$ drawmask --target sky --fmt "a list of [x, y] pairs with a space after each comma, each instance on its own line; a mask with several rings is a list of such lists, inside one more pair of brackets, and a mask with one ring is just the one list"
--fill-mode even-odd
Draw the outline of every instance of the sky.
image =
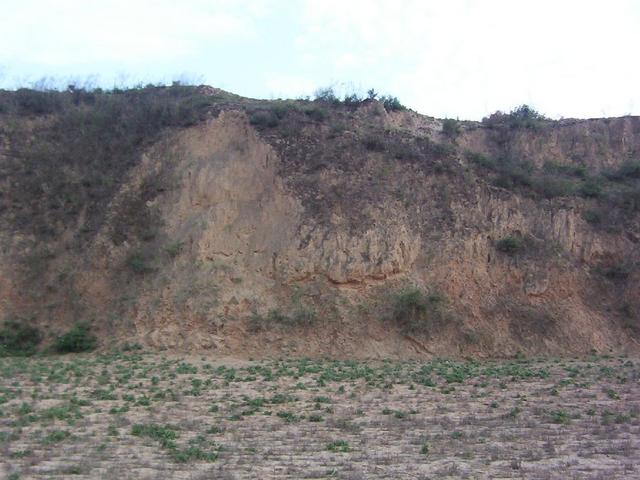
[[394, 0], [152, 0], [1, 0], [0, 35], [0, 88], [36, 85], [43, 78], [50, 78], [49, 85], [73, 83], [108, 87], [179, 80], [212, 85], [241, 95], [256, 98], [293, 98], [312, 95], [316, 89], [331, 86], [340, 92], [365, 94], [370, 87], [381, 93], [397, 96], [404, 105], [431, 116], [478, 120], [496, 110], [508, 111], [524, 103], [553, 118], [583, 118], [640, 114], [640, 0]]

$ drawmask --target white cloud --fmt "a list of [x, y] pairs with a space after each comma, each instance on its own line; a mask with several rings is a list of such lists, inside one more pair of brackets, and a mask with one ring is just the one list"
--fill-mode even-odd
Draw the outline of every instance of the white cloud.
[[640, 105], [639, 91], [632, 86], [640, 81], [640, 65], [633, 60], [640, 38], [638, 6], [631, 1], [556, 1], [516, 2], [504, 0], [456, 0], [447, 2], [359, 0], [346, 3], [335, 0], [317, 2], [308, 0], [303, 18], [305, 32], [296, 44], [307, 55], [327, 54], [327, 71], [361, 76], [363, 68], [376, 73], [372, 80], [380, 80], [406, 103], [429, 114], [479, 118], [497, 108], [508, 109], [520, 103], [529, 102], [552, 115], [599, 116], [603, 107], [611, 115], [627, 114], [631, 104]]
[[250, 37], [253, 31], [253, 23], [264, 9], [257, 8], [265, 2], [252, 3], [252, 8], [242, 9], [242, 5], [236, 2], [220, 1], [173, 2], [168, 0], [148, 1], [135, 1], [115, 0], [110, 2], [57, 0], [31, 1], [15, 1], [12, 7], [4, 8], [0, 26], [0, 60], [5, 63], [18, 62], [55, 66], [103, 61], [127, 64], [137, 64], [176, 58], [193, 53], [202, 43]]

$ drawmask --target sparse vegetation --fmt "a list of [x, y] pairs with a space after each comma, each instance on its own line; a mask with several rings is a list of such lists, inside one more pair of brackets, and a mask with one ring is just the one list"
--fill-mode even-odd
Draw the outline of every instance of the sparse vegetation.
[[400, 328], [405, 334], [420, 334], [430, 336], [445, 327], [449, 317], [446, 307], [447, 303], [445, 297], [436, 292], [426, 293], [415, 287], [408, 287], [394, 294], [392, 300], [392, 311], [390, 317]]
[[549, 121], [546, 117], [538, 112], [533, 108], [525, 104], [515, 108], [508, 113], [504, 113], [500, 111], [494, 113], [487, 117], [483, 118], [482, 123], [490, 128], [497, 129], [503, 128], [514, 129], [524, 128], [525, 129], [536, 129], [541, 127], [544, 123]]
[[[379, 467], [393, 462], [394, 475], [409, 476], [409, 471], [431, 476], [453, 458], [464, 458], [467, 471], [498, 477], [512, 476], [512, 457], [528, 459], [517, 466], [522, 473], [555, 472], [564, 452], [571, 452], [575, 462], [563, 468], [566, 475], [594, 466], [590, 459], [607, 449], [608, 461], [599, 468], [607, 478], [624, 478], [629, 471], [625, 465], [636, 460], [635, 435], [638, 425], [637, 384], [638, 366], [634, 359], [592, 355], [588, 360], [550, 360], [519, 358], [499, 361], [460, 361], [441, 359], [408, 362], [292, 359], [226, 364], [211, 361], [213, 356], [187, 359], [138, 351], [85, 356], [5, 358], [0, 367], [0, 440], [6, 453], [0, 460], [0, 467], [36, 479], [64, 475], [105, 476], [101, 473], [160, 477], [170, 472], [183, 476], [212, 462], [232, 468], [239, 477], [267, 477], [283, 454], [292, 477], [303, 478], [311, 470], [334, 472], [366, 453], [379, 460], [360, 466], [367, 478], [387, 477], [389, 472]], [[197, 387], [199, 395], [184, 394]], [[120, 455], [127, 448], [131, 455]]]
[[34, 354], [38, 345], [41, 340], [41, 335], [39, 330], [35, 327], [22, 320], [8, 320], [4, 325], [0, 331], [0, 357], [4, 355], [17, 355], [26, 356]]

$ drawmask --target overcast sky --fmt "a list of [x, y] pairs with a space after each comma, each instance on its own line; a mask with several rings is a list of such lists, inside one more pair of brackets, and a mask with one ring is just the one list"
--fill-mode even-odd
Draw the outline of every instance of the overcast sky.
[[478, 119], [495, 110], [508, 110], [524, 102], [552, 117], [592, 117], [640, 114], [640, 0], [408, 0], [404, 1], [364, 0], [281, 1], [273, 0], [99, 0], [4, 0], [0, 22], [0, 87], [10, 88], [31, 83], [44, 76], [93, 80], [98, 85], [157, 82], [183, 78], [219, 87], [245, 96], [265, 98], [292, 97], [312, 94], [316, 88], [330, 85], [363, 93], [370, 88], [394, 95], [411, 108], [432, 116]]

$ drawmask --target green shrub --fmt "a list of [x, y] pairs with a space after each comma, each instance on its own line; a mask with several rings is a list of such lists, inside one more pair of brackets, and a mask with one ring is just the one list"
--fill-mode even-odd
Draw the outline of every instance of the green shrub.
[[305, 107], [304, 112], [307, 116], [313, 120], [318, 122], [322, 122], [328, 117], [328, 113], [326, 109], [318, 106], [310, 106], [306, 108]]
[[619, 167], [617, 169], [605, 172], [604, 175], [609, 179], [615, 181], [623, 181], [631, 179], [640, 179], [640, 161], [636, 160], [632, 161], [628, 161], [624, 163]]
[[42, 115], [55, 113], [62, 108], [62, 99], [58, 92], [52, 91], [42, 91], [22, 88], [15, 91], [15, 100], [19, 115]]
[[587, 170], [585, 166], [559, 163], [555, 161], [547, 161], [543, 166], [543, 171], [550, 173], [572, 176], [582, 178], [586, 177], [587, 173]]
[[623, 281], [627, 279], [631, 272], [631, 267], [624, 263], [613, 263], [613, 264], [602, 266], [597, 269], [599, 273], [610, 280], [615, 281]]
[[573, 182], [564, 178], [553, 176], [546, 175], [539, 177], [532, 177], [531, 183], [535, 192], [543, 197], [548, 199], [552, 198], [572, 195], [575, 191]]
[[184, 242], [178, 241], [170, 243], [166, 246], [165, 246], [164, 250], [167, 254], [169, 257], [174, 258], [178, 256], [182, 250], [184, 245]]
[[126, 259], [126, 264], [130, 270], [137, 274], [144, 274], [153, 271], [153, 267], [149, 263], [149, 258], [143, 252], [139, 251], [135, 251], [128, 255]]
[[458, 120], [448, 118], [443, 120], [442, 125], [442, 130], [443, 134], [452, 139], [458, 136], [461, 130], [460, 124]]
[[583, 212], [582, 216], [583, 216], [584, 220], [593, 225], [597, 225], [603, 222], [602, 214], [599, 211], [595, 210], [587, 210]]
[[317, 319], [317, 315], [315, 310], [302, 304], [298, 301], [294, 303], [290, 314], [286, 314], [278, 309], [273, 309], [268, 312], [266, 317], [254, 311], [247, 320], [248, 329], [253, 332], [258, 332], [273, 326], [282, 327], [308, 327], [315, 323]]
[[525, 104], [515, 108], [509, 114], [498, 111], [482, 119], [482, 123], [491, 128], [497, 129], [501, 128], [516, 129], [520, 128], [535, 129], [541, 126], [548, 119], [531, 107]]
[[587, 179], [578, 189], [579, 194], [583, 197], [588, 198], [599, 198], [602, 194], [602, 183], [595, 179]]
[[277, 103], [271, 107], [271, 111], [277, 119], [281, 120], [288, 116], [290, 113], [299, 111], [300, 109], [296, 103], [292, 101], [283, 101]]
[[403, 333], [408, 334], [423, 334], [430, 335], [435, 329], [443, 326], [448, 319], [446, 308], [446, 298], [437, 293], [426, 293], [416, 287], [410, 287], [397, 292], [392, 299], [392, 307], [391, 318], [400, 328]]
[[522, 252], [524, 249], [524, 242], [520, 239], [516, 237], [511, 236], [507, 236], [499, 240], [496, 244], [496, 249], [501, 252], [512, 255]]
[[401, 103], [397, 97], [393, 96], [381, 96], [380, 99], [386, 111], [399, 111], [406, 110], [406, 107]]
[[270, 111], [259, 111], [251, 114], [249, 118], [251, 124], [258, 127], [267, 128], [274, 128], [278, 126], [280, 122], [279, 118], [274, 112]]
[[497, 166], [496, 160], [479, 152], [476, 152], [468, 150], [465, 153], [466, 159], [484, 168], [491, 169], [495, 169]]
[[57, 337], [53, 345], [54, 350], [59, 353], [75, 353], [92, 351], [95, 348], [97, 340], [96, 336], [89, 331], [89, 326], [85, 324], [78, 324], [61, 336]]
[[331, 87], [321, 88], [317, 89], [314, 93], [314, 100], [320, 102], [325, 103], [336, 104], [340, 104], [340, 99], [336, 95], [334, 89]]
[[356, 93], [351, 93], [353, 94], [345, 94], [343, 101], [343, 103], [347, 106], [356, 106], [363, 102], [363, 99], [359, 97]]
[[532, 187], [534, 183], [534, 179], [533, 175], [534, 169], [533, 165], [525, 161], [520, 161], [509, 158], [503, 158], [495, 163], [495, 170], [497, 174], [494, 180], [495, 185], [504, 188], [512, 190], [522, 187]]
[[311, 308], [307, 307], [303, 305], [298, 305], [291, 314], [289, 323], [295, 326], [309, 326], [315, 323], [317, 316], [315, 310]]
[[37, 347], [41, 340], [41, 336], [39, 330], [35, 327], [28, 325], [21, 321], [15, 320], [6, 321], [0, 333], [0, 356], [4, 354], [9, 355], [31, 355], [35, 352]]

